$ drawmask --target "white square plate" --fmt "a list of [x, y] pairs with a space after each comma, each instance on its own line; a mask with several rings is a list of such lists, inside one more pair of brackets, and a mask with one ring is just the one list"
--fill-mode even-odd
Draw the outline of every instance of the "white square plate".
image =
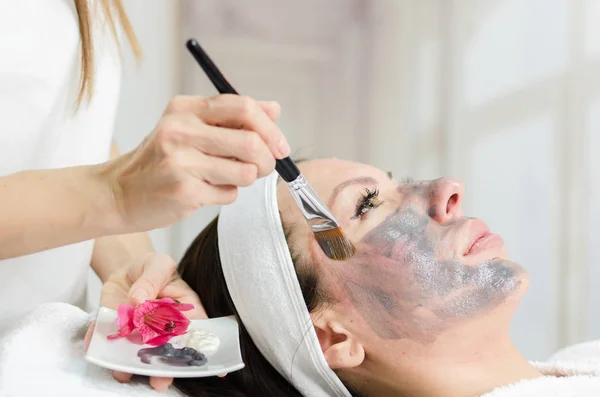
[[[243, 368], [244, 364], [241, 357], [237, 322], [233, 316], [201, 320], [192, 320], [188, 329], [197, 328], [204, 329], [216, 335], [220, 341], [219, 349], [212, 355], [206, 355], [208, 360], [207, 364], [200, 366], [179, 367], [152, 360], [152, 364], [144, 364], [137, 355], [140, 349], [152, 347], [141, 343], [141, 338], [136, 330], [130, 337], [108, 340], [107, 336], [118, 332], [118, 327], [116, 323], [117, 313], [113, 309], [101, 308], [97, 315], [95, 330], [85, 358], [89, 362], [105, 368], [137, 375], [182, 378], [205, 377], [218, 375], [224, 373], [229, 373]], [[170, 342], [176, 347], [184, 336], [171, 338]]]

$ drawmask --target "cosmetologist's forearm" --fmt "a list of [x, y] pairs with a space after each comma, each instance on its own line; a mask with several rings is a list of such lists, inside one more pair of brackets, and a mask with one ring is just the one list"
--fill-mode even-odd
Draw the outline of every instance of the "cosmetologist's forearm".
[[[107, 236], [96, 239], [91, 265], [93, 269], [100, 279], [104, 283], [112, 273], [130, 265], [135, 258], [149, 252], [155, 252], [148, 234], [144, 232], [142, 233], [137, 233]], [[112, 143], [110, 159], [113, 160], [119, 157], [120, 153], [116, 143]]]
[[6, 176], [0, 178], [0, 260], [20, 256], [108, 235], [125, 232], [106, 173], [108, 168], [102, 164], [94, 166], [69, 167], [61, 169], [26, 171]]

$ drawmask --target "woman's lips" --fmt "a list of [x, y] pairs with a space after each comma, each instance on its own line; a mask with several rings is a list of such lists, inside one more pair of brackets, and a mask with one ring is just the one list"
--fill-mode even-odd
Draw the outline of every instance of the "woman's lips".
[[464, 256], [476, 255], [482, 253], [493, 250], [497, 251], [502, 248], [504, 243], [502, 238], [498, 235], [491, 233], [489, 229], [485, 223], [479, 220], [474, 220], [470, 228], [472, 231], [472, 238], [467, 250], [465, 251]]
[[479, 237], [474, 243], [473, 243], [469, 249], [464, 256], [475, 255], [492, 250], [496, 250], [500, 249], [503, 245], [503, 239], [498, 235], [489, 232]]

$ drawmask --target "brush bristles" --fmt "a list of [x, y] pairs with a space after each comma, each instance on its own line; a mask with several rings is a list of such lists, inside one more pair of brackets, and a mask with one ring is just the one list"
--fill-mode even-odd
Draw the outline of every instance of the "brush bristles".
[[353, 256], [355, 252], [355, 247], [342, 231], [341, 226], [333, 229], [316, 232], [315, 237], [321, 248], [328, 258], [335, 260], [346, 260]]

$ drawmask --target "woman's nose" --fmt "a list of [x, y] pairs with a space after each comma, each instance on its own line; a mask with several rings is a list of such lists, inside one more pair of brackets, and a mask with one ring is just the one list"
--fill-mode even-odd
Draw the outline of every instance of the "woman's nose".
[[430, 189], [428, 215], [435, 221], [441, 223], [446, 223], [452, 220], [460, 218], [464, 216], [461, 207], [462, 197], [464, 193], [464, 186], [462, 182], [458, 180], [446, 178], [442, 178], [432, 182]]

